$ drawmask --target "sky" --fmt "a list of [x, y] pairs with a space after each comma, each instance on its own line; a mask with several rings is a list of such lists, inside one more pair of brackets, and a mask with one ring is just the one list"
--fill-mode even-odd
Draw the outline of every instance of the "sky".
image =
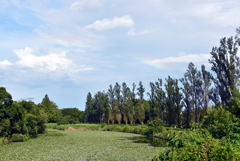
[[107, 91], [111, 83], [113, 87], [117, 81], [121, 85], [124, 81], [131, 88], [134, 81], [137, 86], [141, 80], [146, 90], [144, 98], [148, 99], [146, 92], [150, 92], [149, 83], [154, 82], [159, 78], [164, 80], [169, 76], [178, 79], [182, 78], [190, 62], [193, 62], [199, 70], [203, 63], [209, 71], [211, 67], [208, 61], [212, 47], [219, 46], [220, 38], [236, 36], [236, 28], [240, 26], [240, 0], [234, 0], [119, 0], [19, 0], [0, 0], [0, 86], [5, 87], [15, 101], [32, 98], [35, 103], [40, 103], [47, 93], [50, 100], [56, 103], [60, 109], [76, 107], [80, 110], [85, 110], [85, 104], [88, 91], [93, 95], [99, 91]]

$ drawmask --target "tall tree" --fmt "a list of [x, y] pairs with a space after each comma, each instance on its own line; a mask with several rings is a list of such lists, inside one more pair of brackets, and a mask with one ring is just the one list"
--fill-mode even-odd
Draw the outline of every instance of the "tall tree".
[[136, 108], [136, 114], [138, 118], [142, 125], [145, 118], [145, 109], [144, 105], [143, 100], [145, 89], [143, 86], [141, 80], [139, 83], [139, 88], [136, 89], [138, 90], [137, 95], [139, 95], [140, 100], [140, 104], [139, 101]]
[[180, 80], [183, 85], [183, 87], [181, 89], [183, 93], [183, 101], [185, 109], [185, 111], [184, 111], [186, 114], [186, 124], [188, 128], [190, 123], [191, 118], [191, 114], [192, 106], [193, 101], [191, 100], [192, 94], [192, 88], [188, 80], [186, 74], [184, 77], [180, 79]]
[[202, 106], [204, 107], [202, 107], [204, 111], [204, 115], [207, 115], [207, 111], [209, 104], [210, 100], [210, 96], [212, 93], [212, 89], [210, 89], [211, 85], [212, 76], [210, 72], [206, 71], [205, 67], [203, 64], [201, 67], [202, 80], [203, 84], [201, 85], [203, 85], [202, 89], [203, 87], [202, 93], [203, 91]]
[[156, 90], [155, 94], [156, 92], [155, 98], [157, 106], [156, 107], [155, 113], [157, 113], [157, 115], [159, 118], [162, 117], [162, 122], [164, 118], [163, 117], [164, 112], [166, 107], [165, 108], [166, 104], [166, 101], [165, 103], [166, 98], [164, 90], [162, 88], [162, 79], [158, 79], [158, 82], [155, 82], [155, 92]]
[[127, 86], [125, 82], [123, 82], [122, 87], [122, 94], [123, 98], [122, 96], [123, 100], [122, 107], [122, 112], [124, 117], [123, 118], [125, 123], [128, 124], [128, 118], [130, 114], [130, 110], [131, 106], [130, 103], [131, 105], [131, 94], [130, 90]]
[[90, 91], [87, 95], [85, 106], [85, 122], [90, 121], [93, 108], [93, 99], [91, 94]]
[[136, 118], [136, 108], [135, 110], [136, 104], [136, 97], [135, 90], [136, 86], [134, 82], [132, 85], [132, 91], [130, 93], [130, 101], [128, 105], [129, 105], [130, 114], [129, 115], [129, 119], [131, 124], [135, 124]]
[[139, 95], [140, 99], [143, 100], [145, 89], [143, 86], [141, 80], [139, 83], [139, 88], [136, 89], [138, 90], [137, 95]]
[[180, 93], [180, 89], [178, 85], [178, 80], [176, 79], [174, 83], [174, 96], [175, 110], [177, 117], [178, 128], [179, 127], [180, 127], [181, 120], [182, 110], [183, 104], [182, 100], [183, 96], [181, 92]]
[[122, 115], [121, 112], [122, 111], [121, 106], [121, 102], [122, 98], [121, 93], [121, 86], [116, 82], [115, 86], [114, 87], [114, 94], [116, 98], [116, 110], [117, 108], [116, 112], [117, 110], [116, 117], [116, 118], [119, 124], [121, 124]]
[[237, 42], [238, 42], [239, 47], [240, 45], [240, 36], [239, 38], [240, 32], [240, 28], [239, 26], [236, 30], [236, 34], [237, 33], [235, 37]]
[[108, 93], [109, 98], [110, 100], [109, 99], [110, 103], [110, 110], [109, 114], [111, 114], [110, 120], [112, 123], [113, 125], [116, 117], [116, 111], [117, 113], [115, 106], [116, 108], [115, 102], [114, 95], [115, 97], [114, 92], [114, 90], [112, 86], [113, 85], [110, 85], [107, 93]]
[[150, 108], [150, 119], [153, 120], [155, 116], [155, 113], [156, 109], [155, 111], [156, 102], [156, 98], [155, 100], [156, 94], [155, 92], [156, 88], [156, 87], [154, 83], [152, 82], [149, 83], [150, 87], [150, 94], [148, 91], [147, 94], [149, 96]]
[[47, 94], [46, 94], [41, 103], [43, 105], [46, 107], [46, 112], [48, 116], [48, 122], [56, 122], [56, 111], [58, 106], [52, 101], [50, 101], [50, 100]]
[[190, 83], [192, 90], [192, 97], [194, 113], [194, 119], [195, 123], [199, 122], [199, 116], [200, 118], [199, 112], [200, 106], [201, 108], [200, 104], [202, 96], [202, 82], [201, 75], [200, 71], [198, 71], [194, 64], [191, 61], [188, 66], [187, 72], [185, 74]]
[[167, 120], [169, 125], [171, 126], [174, 122], [174, 79], [172, 79], [169, 75], [168, 78], [164, 79], [166, 80], [165, 86], [166, 94], [166, 104], [167, 110], [166, 108], [167, 114]]
[[238, 40], [234, 41], [233, 37], [229, 37], [231, 38], [224, 38], [220, 40], [220, 46], [218, 47], [213, 47], [211, 53], [211, 57], [209, 61], [212, 65], [211, 70], [216, 74], [216, 78], [213, 79], [215, 86], [215, 87], [219, 94], [221, 99], [222, 106], [226, 106], [228, 105], [228, 101], [231, 99], [232, 95], [231, 90], [234, 90], [235, 87], [238, 79], [240, 75], [240, 63], [238, 55], [237, 57], [237, 53], [238, 49], [237, 46]]

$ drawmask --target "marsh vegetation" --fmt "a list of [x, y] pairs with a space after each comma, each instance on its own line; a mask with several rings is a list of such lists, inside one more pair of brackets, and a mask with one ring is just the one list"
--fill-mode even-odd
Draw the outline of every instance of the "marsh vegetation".
[[78, 130], [74, 131], [66, 130], [67, 131], [53, 130], [49, 130], [50, 133], [57, 133], [64, 134], [60, 136], [52, 134], [48, 135], [41, 135], [37, 138], [28, 140], [27, 142], [18, 142], [5, 145], [1, 147], [1, 159], [4, 160], [42, 160], [94, 160], [151, 160], [155, 154], [159, 152], [162, 152], [166, 149], [162, 147], [157, 147], [149, 146], [149, 144], [143, 143], [135, 143], [127, 138], [131, 137], [140, 136], [142, 135], [135, 134], [105, 131], [82, 131]]

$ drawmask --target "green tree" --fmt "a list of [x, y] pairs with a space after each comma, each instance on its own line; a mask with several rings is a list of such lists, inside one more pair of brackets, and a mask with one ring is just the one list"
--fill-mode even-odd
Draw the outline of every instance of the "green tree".
[[143, 123], [143, 122], [145, 119], [145, 109], [143, 100], [145, 89], [143, 86], [141, 80], [139, 83], [139, 88], [136, 89], [138, 90], [137, 95], [138, 95], [140, 100], [138, 102], [136, 109], [136, 113], [137, 117], [142, 125]]
[[45, 112], [47, 113], [48, 117], [48, 121], [49, 123], [54, 122], [56, 122], [56, 114], [57, 106], [54, 102], [50, 101], [50, 100], [47, 94], [46, 94], [41, 103], [43, 105], [46, 107], [46, 111]]
[[111, 123], [112, 122], [113, 125], [116, 117], [116, 111], [117, 113], [115, 106], [116, 108], [115, 102], [116, 102], [114, 97], [115, 95], [114, 94], [114, 90], [112, 86], [113, 85], [110, 85], [108, 90], [108, 94], [110, 103], [110, 108], [109, 115], [111, 114], [110, 118], [109, 116]]
[[184, 77], [180, 79], [180, 80], [183, 85], [183, 87], [181, 89], [183, 93], [183, 101], [185, 109], [185, 111], [184, 111], [186, 114], [186, 124], [188, 128], [192, 117], [191, 113], [192, 109], [192, 105], [190, 105], [194, 102], [191, 101], [192, 92], [192, 88], [188, 80], [186, 75], [184, 75]]
[[201, 67], [202, 80], [203, 84], [201, 85], [203, 85], [202, 89], [203, 87], [202, 93], [203, 91], [202, 106], [204, 107], [202, 107], [204, 111], [204, 116], [207, 115], [208, 112], [207, 112], [210, 100], [210, 96], [212, 92], [212, 89], [210, 89], [211, 85], [211, 81], [213, 77], [212, 76], [210, 72], [206, 71], [205, 67], [203, 64]]
[[131, 124], [135, 124], [137, 118], [136, 115], [136, 111], [135, 106], [136, 108], [136, 101], [137, 103], [136, 98], [135, 90], [136, 86], [134, 82], [132, 85], [132, 91], [130, 91], [130, 100], [128, 105], [129, 109], [129, 119]]
[[158, 79], [158, 82], [155, 82], [155, 90], [156, 92], [155, 99], [157, 103], [157, 107], [156, 114], [157, 112], [157, 117], [160, 118], [162, 117], [162, 122], [163, 120], [163, 114], [166, 107], [166, 96], [164, 90], [162, 88], [162, 79]]
[[136, 115], [140, 123], [143, 124], [145, 119], [145, 115], [146, 109], [149, 109], [150, 107], [149, 102], [143, 99], [141, 100], [142, 99], [138, 99], [136, 106]]
[[179, 126], [180, 128], [181, 119], [183, 104], [182, 100], [183, 96], [181, 92], [180, 93], [180, 89], [178, 85], [178, 80], [176, 79], [174, 83], [174, 96], [175, 110], [177, 117], [178, 128]]
[[115, 106], [116, 112], [116, 118], [118, 122], [118, 124], [121, 124], [122, 115], [121, 112], [122, 111], [121, 106], [121, 102], [122, 98], [121, 93], [121, 86], [116, 82], [115, 86], [114, 87], [114, 93], [116, 100], [116, 108]]
[[139, 88], [136, 89], [138, 90], [137, 95], [141, 98], [139, 99], [143, 100], [145, 89], [143, 86], [141, 80], [139, 83]]
[[221, 101], [223, 107], [228, 105], [228, 101], [231, 99], [232, 95], [231, 91], [235, 88], [237, 81], [239, 77], [240, 69], [240, 63], [239, 58], [237, 55], [238, 47], [237, 49], [238, 40], [234, 41], [233, 37], [229, 37], [231, 38], [224, 38], [220, 40], [220, 46], [218, 47], [213, 47], [211, 53], [211, 59], [209, 59], [209, 63], [212, 64], [211, 70], [215, 73], [216, 77], [213, 80], [216, 90], [219, 94]]
[[85, 122], [87, 122], [91, 121], [91, 117], [93, 113], [92, 109], [93, 111], [93, 99], [91, 94], [90, 91], [87, 95], [87, 97], [85, 105]]
[[122, 104], [122, 112], [124, 117], [123, 118], [125, 123], [128, 124], [128, 120], [131, 114], [131, 109], [132, 107], [131, 102], [132, 104], [131, 97], [131, 93], [130, 88], [128, 88], [125, 82], [123, 82], [122, 87], [122, 97], [123, 95], [122, 99], [123, 103]]
[[201, 75], [200, 71], [198, 71], [194, 64], [191, 61], [188, 66], [187, 72], [185, 74], [187, 78], [188, 79], [191, 86], [192, 92], [192, 98], [194, 113], [194, 119], [195, 123], [199, 122], [200, 115], [199, 114], [199, 109], [201, 108], [200, 104], [201, 106], [202, 91], [202, 82]]
[[166, 81], [165, 85], [166, 95], [166, 104], [167, 110], [166, 108], [167, 116], [168, 124], [171, 126], [174, 122], [174, 79], [172, 79], [169, 75], [167, 79], [165, 79]]
[[155, 108], [156, 104], [156, 98], [155, 100], [156, 96], [156, 92], [155, 94], [156, 87], [154, 83], [152, 82], [149, 83], [150, 86], [150, 90], [151, 88], [150, 93], [148, 91], [147, 94], [149, 96], [150, 108], [150, 119], [153, 120], [155, 116], [155, 110], [156, 112]]

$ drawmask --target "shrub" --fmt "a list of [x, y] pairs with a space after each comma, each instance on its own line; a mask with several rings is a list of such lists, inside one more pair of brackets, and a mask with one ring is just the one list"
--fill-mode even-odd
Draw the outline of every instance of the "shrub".
[[137, 134], [141, 134], [141, 133], [143, 129], [144, 128], [138, 127], [140, 128], [137, 128], [136, 132]]
[[9, 142], [8, 139], [9, 138], [3, 137], [1, 138], [0, 139], [0, 145], [3, 145], [8, 143]]
[[143, 128], [141, 132], [141, 135], [149, 135], [150, 133], [149, 129]]
[[133, 133], [134, 132], [134, 128], [130, 128], [130, 130], [129, 128], [127, 132], [129, 133]]
[[126, 132], [130, 130], [128, 129], [132, 128], [128, 125], [125, 125], [123, 128], [123, 132]]
[[[167, 144], [172, 147], [163, 153], [160, 153], [151, 160], [240, 160], [240, 152], [239, 147], [240, 149], [239, 138], [239, 123], [234, 123], [228, 124], [221, 120], [225, 116], [227, 120], [231, 122], [231, 121], [235, 119], [229, 119], [231, 114], [227, 113], [227, 112], [220, 108], [218, 109], [213, 109], [210, 113], [209, 111], [209, 116], [204, 118], [203, 122], [199, 124], [194, 124], [192, 130], [184, 131], [166, 131], [160, 134], [159, 136], [165, 139], [169, 140]], [[221, 132], [216, 127], [222, 128], [224, 125], [228, 127], [228, 130], [224, 128]], [[213, 121], [220, 119], [217, 123]], [[209, 126], [203, 126], [207, 124]], [[216, 128], [216, 131], [212, 130]]]
[[163, 123], [161, 119], [157, 118], [156, 118], [152, 121], [148, 121], [148, 124], [147, 122], [149, 129], [149, 133], [153, 135], [153, 134], [163, 132], [165, 130], [163, 126], [162, 127], [162, 123]]
[[114, 127], [112, 131], [123, 132], [123, 128], [121, 126], [118, 126]]
[[25, 135], [21, 134], [13, 134], [11, 138], [12, 142], [21, 142], [29, 140], [27, 139], [29, 138]]
[[101, 126], [101, 128], [105, 128], [103, 127], [106, 126], [106, 123], [103, 123]]
[[240, 133], [240, 128], [239, 119], [234, 116], [234, 115], [220, 106], [216, 109], [211, 109], [208, 114], [208, 116], [205, 116], [202, 122], [198, 124], [193, 124], [192, 127], [198, 129], [204, 129], [208, 130], [213, 137], [217, 139], [221, 139], [223, 137], [227, 136], [233, 138], [234, 138], [238, 137], [237, 133]]

